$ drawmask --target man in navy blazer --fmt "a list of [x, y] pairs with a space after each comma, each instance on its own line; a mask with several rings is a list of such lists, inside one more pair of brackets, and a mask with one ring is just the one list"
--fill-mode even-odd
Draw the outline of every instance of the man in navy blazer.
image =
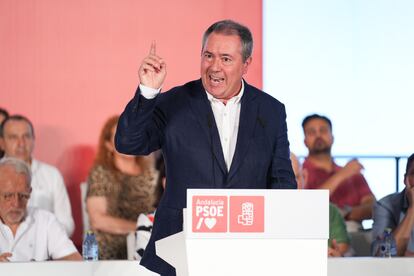
[[175, 269], [155, 254], [155, 241], [181, 231], [183, 222], [182, 209], [186, 207], [186, 192], [188, 188], [225, 189], [296, 189], [296, 184], [290, 161], [289, 143], [287, 136], [286, 115], [284, 105], [269, 95], [248, 84], [241, 77], [246, 73], [252, 60], [251, 56], [253, 43], [249, 29], [231, 20], [224, 20], [212, 24], [204, 34], [201, 58], [201, 79], [190, 82], [164, 93], [159, 93], [166, 76], [166, 65], [162, 58], [156, 55], [155, 42], [151, 46], [150, 53], [143, 61], [139, 69], [140, 84], [133, 99], [129, 102], [119, 120], [115, 140], [117, 150], [123, 154], [146, 155], [161, 148], [166, 166], [166, 189], [157, 210], [152, 235], [141, 262], [146, 268], [164, 275], [175, 275]]

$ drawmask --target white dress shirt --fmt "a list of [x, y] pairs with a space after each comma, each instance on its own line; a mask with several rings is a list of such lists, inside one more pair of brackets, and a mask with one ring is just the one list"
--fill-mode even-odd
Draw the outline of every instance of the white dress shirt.
[[242, 85], [239, 94], [233, 97], [227, 101], [226, 105], [220, 100], [215, 98], [210, 94], [206, 91], [208, 99], [210, 102], [215, 119], [219, 134], [225, 162], [229, 172], [236, 146], [238, 133], [240, 115], [241, 101], [244, 91], [244, 84], [242, 80]]
[[47, 211], [36, 208], [28, 208], [26, 217], [23, 222], [19, 225], [15, 236], [13, 236], [11, 229], [0, 220], [0, 254], [7, 252], [13, 253], [9, 260], [13, 262], [44, 261], [51, 259], [58, 259], [73, 254], [77, 251], [73, 243], [68, 237], [65, 230], [62, 225], [58, 222], [53, 214]]
[[71, 207], [65, 184], [63, 178], [58, 169], [48, 164], [33, 159], [31, 165], [32, 179], [31, 183], [32, 191], [28, 206], [37, 207], [52, 212], [56, 217], [60, 223], [62, 223], [68, 235], [71, 236], [74, 230], [74, 221], [72, 216]]
[[[222, 101], [213, 97], [207, 90], [206, 93], [212, 109], [219, 134], [224, 158], [228, 171], [229, 171], [235, 151], [237, 140], [239, 123], [240, 115], [241, 101], [244, 91], [244, 82], [242, 81], [240, 93], [227, 101], [226, 105], [222, 103]], [[140, 84], [140, 90], [142, 95], [147, 99], [151, 99], [155, 98], [161, 89], [154, 89]]]

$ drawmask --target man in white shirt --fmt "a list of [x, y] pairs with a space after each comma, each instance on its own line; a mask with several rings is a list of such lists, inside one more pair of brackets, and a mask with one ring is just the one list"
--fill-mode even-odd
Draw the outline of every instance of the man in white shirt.
[[47, 211], [35, 208], [26, 208], [30, 198], [32, 189], [30, 185], [31, 181], [31, 174], [27, 165], [21, 160], [14, 158], [3, 158], [0, 162], [0, 261], [4, 262], [11, 261], [21, 262], [28, 261], [63, 260], [82, 260], [81, 256], [77, 251], [73, 243], [68, 237], [62, 225], [58, 222], [53, 214]]
[[32, 193], [28, 206], [38, 207], [54, 213], [60, 223], [62, 223], [68, 235], [71, 236], [74, 230], [74, 221], [72, 216], [71, 207], [65, 184], [61, 175], [57, 168], [37, 160], [32, 157], [32, 153], [34, 148], [34, 129], [32, 124], [26, 117], [19, 115], [11, 115], [2, 124], [0, 131], [0, 147], [5, 151], [5, 157], [13, 157], [24, 161], [30, 165], [32, 176], [32, 183], [31, 181]]

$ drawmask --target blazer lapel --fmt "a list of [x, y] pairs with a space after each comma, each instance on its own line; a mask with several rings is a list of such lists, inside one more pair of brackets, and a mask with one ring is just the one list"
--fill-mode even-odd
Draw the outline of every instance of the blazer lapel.
[[201, 81], [197, 81], [196, 84], [197, 88], [191, 91], [191, 96], [190, 105], [195, 117], [196, 117], [207, 139], [213, 155], [220, 168], [223, 172], [223, 174], [227, 175], [227, 168], [225, 164], [223, 152], [220, 140], [218, 131], [213, 113], [205, 91], [201, 83]]
[[241, 100], [241, 106], [237, 142], [235, 151], [229, 172], [228, 181], [234, 176], [241, 164], [247, 152], [252, 139], [254, 127], [257, 122], [258, 107], [253, 100], [257, 95], [251, 90], [249, 85], [245, 81], [245, 90]]

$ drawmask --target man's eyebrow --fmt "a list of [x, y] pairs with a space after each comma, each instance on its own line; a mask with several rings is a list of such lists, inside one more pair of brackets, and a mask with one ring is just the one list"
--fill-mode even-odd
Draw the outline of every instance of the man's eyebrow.
[[[219, 56], [227, 56], [231, 57], [233, 55], [226, 53], [219, 53]], [[213, 53], [207, 50], [204, 50], [203, 53], [206, 53], [214, 55]]]

